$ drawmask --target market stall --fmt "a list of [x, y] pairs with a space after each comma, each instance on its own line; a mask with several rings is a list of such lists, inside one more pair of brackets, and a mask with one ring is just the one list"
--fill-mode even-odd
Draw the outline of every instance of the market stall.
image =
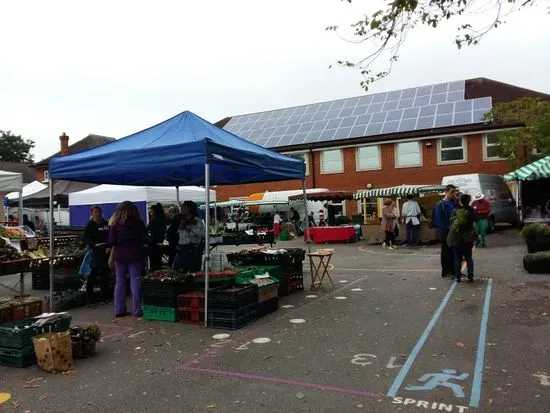
[[[418, 236], [419, 241], [423, 243], [432, 242], [438, 240], [438, 236], [437, 229], [432, 227], [431, 222], [432, 211], [439, 200], [442, 199], [445, 187], [442, 185], [402, 185], [393, 187], [366, 190], [360, 191], [354, 195], [355, 199], [362, 202], [363, 220], [363, 224], [361, 228], [363, 236], [367, 242], [374, 243], [382, 242], [384, 238], [384, 232], [381, 228], [380, 224], [381, 210], [384, 198], [393, 198], [400, 213], [402, 204], [402, 199], [409, 195], [414, 196], [424, 213], [423, 217], [420, 224], [420, 230]], [[399, 223], [399, 233], [404, 235], [406, 232], [406, 227], [400, 218]]]
[[[202, 185], [206, 188], [205, 195], [205, 204], [210, 205], [210, 185], [239, 184], [299, 179], [303, 181], [305, 190], [305, 162], [269, 150], [251, 143], [213, 125], [190, 112], [186, 111], [150, 128], [102, 146], [75, 154], [52, 159], [49, 170], [51, 180], [61, 179], [99, 184], [167, 186]], [[206, 230], [205, 237], [204, 313], [205, 324], [210, 320], [209, 306], [210, 260], [210, 208], [205, 209]], [[238, 314], [234, 312], [225, 316], [235, 318]], [[230, 308], [239, 307], [234, 302]], [[50, 182], [50, 194], [54, 193]], [[214, 313], [213, 318], [221, 318]], [[50, 293], [54, 287], [50, 286]]]

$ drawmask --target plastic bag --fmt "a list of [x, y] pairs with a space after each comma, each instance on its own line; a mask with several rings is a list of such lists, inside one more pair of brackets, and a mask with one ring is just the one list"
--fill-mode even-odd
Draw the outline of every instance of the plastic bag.
[[33, 338], [33, 342], [36, 356], [39, 367], [43, 370], [52, 373], [56, 373], [68, 371], [74, 369], [72, 353], [72, 346], [70, 336], [68, 332], [62, 332], [60, 333], [46, 333]]

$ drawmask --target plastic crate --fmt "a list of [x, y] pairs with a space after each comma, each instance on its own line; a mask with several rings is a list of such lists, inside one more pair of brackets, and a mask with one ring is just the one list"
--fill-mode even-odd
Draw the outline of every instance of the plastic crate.
[[189, 310], [204, 309], [205, 303], [205, 296], [204, 291], [196, 291], [194, 292], [186, 293], [178, 296], [177, 305], [178, 309], [187, 309]]
[[167, 307], [174, 308], [177, 306], [178, 296], [171, 293], [156, 292], [156, 293], [147, 292], [142, 294], [142, 303], [143, 305], [159, 307]]
[[272, 283], [267, 285], [259, 286], [258, 293], [258, 303], [269, 300], [274, 298], [278, 298], [278, 282], [274, 282]]
[[37, 316], [42, 314], [42, 299], [32, 299], [22, 303], [16, 304], [12, 307], [12, 321], [18, 321]]
[[203, 324], [205, 317], [205, 312], [204, 308], [200, 309], [188, 309], [178, 308], [177, 313], [177, 321], [181, 323], [188, 324]]
[[193, 287], [192, 280], [190, 279], [184, 282], [164, 281], [158, 280], [144, 279], [142, 282], [142, 295], [148, 294], [161, 295], [170, 295], [176, 297], [181, 294], [187, 292], [192, 291]]
[[260, 318], [266, 315], [277, 311], [278, 309], [278, 305], [279, 301], [277, 297], [276, 298], [272, 298], [268, 300], [258, 303], [257, 310], [257, 318]]
[[154, 321], [163, 321], [176, 322], [176, 309], [174, 308], [165, 307], [147, 306], [143, 306], [143, 318], [147, 320]]
[[258, 285], [246, 285], [248, 286], [234, 287], [229, 289], [224, 287], [211, 289], [208, 292], [208, 304], [209, 308], [213, 308], [233, 310], [237, 310], [250, 304], [257, 303], [258, 295]]
[[[46, 322], [41, 325], [31, 325], [41, 318], [35, 318], [24, 320], [2, 325], [0, 327], [0, 347], [16, 349], [22, 349], [26, 347], [33, 346], [32, 337], [41, 334], [51, 332], [62, 332], [68, 330], [71, 322], [71, 316], [67, 314], [61, 314], [53, 321]], [[13, 327], [18, 327], [18, 330], [14, 330]]]
[[286, 291], [288, 295], [289, 295], [297, 291], [303, 291], [304, 287], [303, 280], [303, 270], [302, 272], [301, 270], [296, 272], [288, 274], [287, 277], [287, 282]]
[[10, 306], [11, 307], [6, 307], [0, 308], [0, 324], [9, 323], [13, 321], [12, 318], [12, 307]]
[[[75, 308], [81, 307], [86, 305], [88, 298], [86, 292], [78, 290], [79, 291], [70, 291], [58, 292], [54, 293], [53, 311], [57, 312], [66, 311]], [[51, 307], [50, 306], [50, 297], [47, 295], [45, 299], [47, 308]]]
[[242, 307], [236, 310], [208, 309], [208, 327], [219, 329], [235, 330], [240, 328], [257, 319], [257, 303], [253, 303]]
[[36, 363], [36, 358], [34, 348], [33, 346], [29, 346], [22, 349], [0, 348], [0, 365], [9, 367], [13, 367], [22, 368], [27, 367]]

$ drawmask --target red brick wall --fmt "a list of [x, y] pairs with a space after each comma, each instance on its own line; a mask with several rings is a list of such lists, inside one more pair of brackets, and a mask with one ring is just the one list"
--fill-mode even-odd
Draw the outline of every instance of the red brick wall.
[[[381, 170], [371, 171], [356, 171], [356, 162], [355, 147], [343, 148], [344, 164], [344, 172], [336, 174], [320, 174], [320, 152], [312, 152], [313, 163], [310, 156], [309, 174], [307, 178], [307, 188], [313, 188], [313, 179], [312, 174], [315, 170], [315, 187], [333, 190], [349, 190], [354, 191], [365, 188], [369, 182], [376, 188], [406, 184], [439, 184], [444, 176], [471, 173], [503, 174], [512, 170], [507, 161], [483, 161], [482, 135], [469, 135], [467, 139], [467, 163], [438, 165], [438, 147], [436, 139], [431, 139], [432, 147], [427, 147], [424, 143], [429, 140], [422, 141], [423, 165], [419, 167], [395, 168], [394, 143], [381, 145]], [[301, 183], [297, 181], [250, 184], [246, 185], [220, 186], [216, 188], [218, 201], [225, 201], [230, 197], [247, 196], [256, 192], [301, 189]]]
[[43, 182], [44, 180], [44, 171], [48, 170], [47, 169], [47, 167], [37, 167], [35, 170], [35, 179], [39, 182]]

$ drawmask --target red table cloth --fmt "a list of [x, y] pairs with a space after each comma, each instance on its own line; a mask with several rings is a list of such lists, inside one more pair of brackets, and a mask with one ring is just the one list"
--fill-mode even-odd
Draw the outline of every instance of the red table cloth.
[[353, 226], [339, 226], [337, 227], [313, 227], [308, 229], [304, 234], [304, 241], [308, 241], [308, 230], [312, 241], [317, 244], [328, 242], [344, 242], [355, 241], [356, 237], [356, 232]]

